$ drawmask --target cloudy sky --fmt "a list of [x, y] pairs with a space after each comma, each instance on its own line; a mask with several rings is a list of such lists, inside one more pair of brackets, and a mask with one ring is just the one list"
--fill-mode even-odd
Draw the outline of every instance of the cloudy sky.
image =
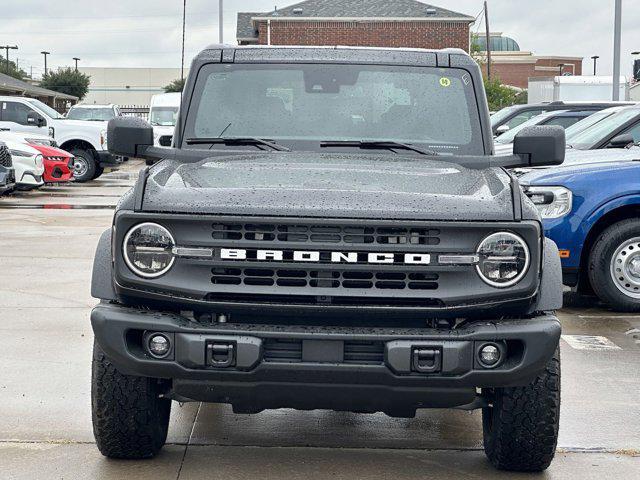
[[[182, 0], [2, 0], [0, 45], [17, 44], [20, 50], [9, 53], [12, 59], [18, 58], [21, 67], [39, 77], [43, 70], [42, 50], [50, 50], [49, 67], [71, 65], [74, 57], [80, 57], [82, 66], [129, 67], [180, 67]], [[591, 72], [591, 55], [601, 55], [599, 74], [612, 72], [613, 14], [614, 0], [489, 0], [492, 31], [500, 31], [515, 38], [523, 50], [530, 50], [538, 54], [578, 56], [586, 57], [585, 72]], [[218, 0], [187, 0], [187, 27], [186, 58], [190, 58], [203, 46], [218, 41]], [[640, 50], [640, 9], [631, 6], [639, 0], [623, 0], [624, 16], [622, 54], [622, 72], [631, 75], [631, 52]], [[240, 11], [266, 11], [292, 4], [295, 0], [225, 0], [224, 11], [225, 42], [235, 43], [236, 13]], [[482, 0], [432, 0], [433, 4], [475, 16], [482, 10]], [[474, 31], [483, 25], [474, 25]]]

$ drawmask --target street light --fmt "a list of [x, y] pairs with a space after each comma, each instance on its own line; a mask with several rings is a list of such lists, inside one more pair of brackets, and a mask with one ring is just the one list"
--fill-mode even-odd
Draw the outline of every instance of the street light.
[[51, 53], [47, 51], [41, 51], [41, 55], [42, 53], [44, 56], [44, 76], [46, 76], [48, 72], [47, 67], [47, 55], [48, 55]]
[[82, 60], [81, 59], [76, 57], [73, 57], [73, 59], [75, 62], [75, 70], [77, 73], [78, 69], [78, 61]]
[[13, 45], [14, 46], [6, 45], [4, 46], [0, 46], [0, 49], [4, 48], [6, 52], [6, 73], [9, 74], [10, 70], [9, 50], [17, 50], [19, 46]]
[[600, 57], [596, 55], [591, 57], [593, 60], [593, 75], [596, 76], [597, 74], [597, 61]]

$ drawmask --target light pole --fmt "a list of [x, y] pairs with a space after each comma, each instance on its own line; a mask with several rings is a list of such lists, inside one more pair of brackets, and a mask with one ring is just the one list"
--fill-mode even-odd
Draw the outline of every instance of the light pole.
[[223, 26], [223, 17], [224, 19], [223, 10], [223, 0], [219, 0], [219, 44], [223, 44], [224, 31]]
[[613, 85], [612, 100], [617, 102], [620, 98], [620, 80], [621, 58], [621, 40], [622, 18], [622, 0], [615, 0], [615, 14], [614, 37], [613, 73]]
[[44, 55], [44, 76], [46, 76], [48, 72], [47, 67], [47, 56], [51, 53], [47, 51], [43, 51], [40, 53]]
[[182, 47], [181, 70], [181, 80], [184, 81], [184, 68], [185, 46], [185, 42], [186, 20], [186, 0], [183, 0], [183, 14], [182, 37]]
[[19, 46], [13, 45], [14, 46], [7, 45], [3, 45], [5, 46], [0, 46], [0, 48], [4, 48], [6, 52], [6, 73], [9, 74], [10, 72], [9, 50], [17, 50]]
[[597, 74], [597, 61], [600, 57], [596, 55], [591, 57], [591, 58], [593, 61], [593, 75], [596, 76]]
[[73, 57], [73, 59], [75, 62], [75, 70], [77, 73], [78, 69], [78, 61], [82, 60], [81, 59], [76, 57]]

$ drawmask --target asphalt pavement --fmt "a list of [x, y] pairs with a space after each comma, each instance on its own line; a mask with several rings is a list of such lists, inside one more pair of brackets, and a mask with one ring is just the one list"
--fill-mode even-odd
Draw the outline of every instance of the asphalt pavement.
[[92, 341], [89, 313], [96, 300], [89, 295], [92, 260], [99, 235], [110, 226], [113, 209], [120, 195], [133, 185], [141, 164], [132, 160], [119, 172], [110, 173], [86, 185], [48, 186], [36, 191], [0, 198], [0, 427], [0, 478], [5, 479], [240, 479], [258, 478], [299, 479], [461, 479], [541, 478], [550, 479], [640, 479], [640, 315], [616, 314], [590, 299], [567, 297], [569, 304], [560, 314], [563, 323], [562, 358], [562, 413], [558, 456], [548, 471], [541, 475], [517, 475], [494, 471], [482, 454], [481, 416], [479, 412], [424, 410], [414, 419], [393, 419], [381, 414], [363, 415], [323, 411], [301, 412], [290, 410], [267, 411], [256, 415], [234, 415], [228, 406], [174, 403], [167, 447], [156, 459], [145, 461], [112, 461], [101, 457], [93, 442], [90, 408], [90, 365]]

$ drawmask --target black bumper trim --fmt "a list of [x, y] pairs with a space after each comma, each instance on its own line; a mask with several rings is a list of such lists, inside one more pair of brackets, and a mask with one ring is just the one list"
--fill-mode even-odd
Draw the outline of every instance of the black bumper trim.
[[96, 151], [97, 156], [99, 165], [102, 167], [116, 166], [122, 163], [121, 157], [114, 156], [108, 151]]
[[[92, 311], [91, 320], [97, 342], [118, 369], [127, 374], [172, 379], [174, 398], [233, 404], [238, 411], [258, 411], [264, 408], [326, 408], [374, 411], [402, 410], [429, 407], [450, 407], [471, 403], [476, 397], [475, 388], [525, 385], [531, 382], [552, 356], [558, 344], [561, 330], [560, 323], [554, 315], [548, 314], [529, 319], [476, 323], [460, 329], [448, 331], [430, 329], [254, 325], [229, 323], [202, 325], [178, 315], [133, 309], [113, 304], [100, 304]], [[409, 343], [454, 346], [449, 352], [457, 352], [451, 367], [444, 363], [440, 373], [426, 375], [407, 372], [399, 374], [389, 364], [388, 347], [384, 365], [359, 365], [311, 362], [291, 363], [267, 362], [258, 357], [255, 362], [248, 361], [238, 368], [218, 369], [206, 366], [204, 359], [206, 343], [215, 339], [241, 343], [246, 339], [261, 341], [274, 338], [283, 339], [392, 342], [401, 340]], [[498, 341], [514, 342], [522, 346], [519, 358], [497, 369], [481, 370], [468, 352], [474, 352], [477, 342]], [[153, 359], [130, 343], [131, 333], [149, 330], [167, 332], [176, 336], [175, 356], [170, 360]]]

